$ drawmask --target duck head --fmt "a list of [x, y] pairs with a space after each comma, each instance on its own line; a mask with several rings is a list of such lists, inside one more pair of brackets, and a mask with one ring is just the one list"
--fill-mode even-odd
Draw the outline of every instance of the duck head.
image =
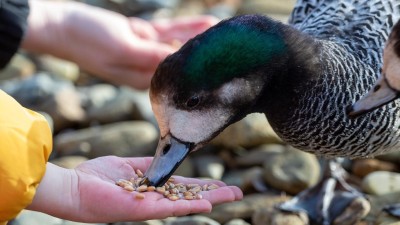
[[381, 75], [371, 90], [364, 96], [347, 109], [347, 114], [351, 117], [356, 117], [380, 107], [400, 97], [400, 22], [398, 22], [393, 28], [385, 47], [383, 55], [383, 64], [382, 71]]
[[274, 59], [282, 54], [286, 45], [276, 30], [275, 21], [261, 16], [242, 16], [223, 21], [189, 41], [177, 52], [169, 56], [161, 63], [156, 71], [151, 83], [150, 96], [152, 107], [160, 129], [160, 140], [152, 163], [146, 173], [144, 182], [150, 185], [159, 186], [166, 182], [174, 171], [190, 152], [197, 150], [217, 135], [229, 125], [241, 119], [246, 115], [255, 111], [255, 106], [265, 86], [265, 76], [260, 76], [260, 73], [265, 73], [268, 64], [274, 64]]

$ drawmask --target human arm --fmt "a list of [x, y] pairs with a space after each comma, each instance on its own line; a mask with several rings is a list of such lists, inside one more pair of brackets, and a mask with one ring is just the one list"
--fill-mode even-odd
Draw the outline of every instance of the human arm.
[[82, 68], [104, 79], [117, 84], [131, 85], [136, 88], [143, 89], [148, 88], [152, 76], [159, 62], [177, 49], [171, 45], [171, 37], [183, 42], [216, 23], [215, 19], [211, 17], [205, 17], [189, 18], [184, 21], [180, 20], [171, 20], [168, 25], [158, 23], [154, 24], [137, 18], [129, 18], [117, 13], [75, 2], [55, 2], [30, 0], [31, 11], [28, 22], [29, 26], [22, 47], [30, 51], [49, 54], [75, 62]]
[[228, 187], [219, 181], [207, 181], [190, 178], [176, 177], [177, 182], [190, 183], [215, 183], [222, 187], [215, 190], [203, 192], [203, 199], [199, 200], [184, 200], [172, 201], [155, 192], [145, 192], [145, 199], [138, 199], [134, 197], [135, 193], [129, 192], [116, 185], [115, 181], [121, 178], [129, 180], [134, 174], [134, 169], [139, 169], [145, 171], [150, 164], [152, 158], [121, 158], [113, 156], [107, 156], [88, 161], [73, 169], [63, 169], [48, 162], [46, 173], [39, 187], [32, 203], [27, 209], [39, 211], [61, 218], [75, 221], [86, 222], [105, 222], [128, 221], [139, 221], [151, 219], [159, 219], [171, 216], [181, 216], [193, 213], [197, 213], [210, 212], [214, 204], [239, 200], [242, 198], [242, 192], [236, 187]]

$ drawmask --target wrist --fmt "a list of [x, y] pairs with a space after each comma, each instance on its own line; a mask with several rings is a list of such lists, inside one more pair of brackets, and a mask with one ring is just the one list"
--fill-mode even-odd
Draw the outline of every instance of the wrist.
[[68, 48], [68, 32], [67, 27], [69, 14], [71, 13], [72, 9], [77, 8], [76, 5], [84, 5], [84, 4], [72, 2], [42, 1], [32, 0], [29, 2], [30, 6], [30, 14], [28, 18], [28, 28], [23, 41], [21, 47], [29, 51], [37, 53], [47, 53], [61, 58], [68, 59], [72, 56]]
[[71, 215], [75, 209], [74, 204], [74, 197], [72, 193], [74, 193], [73, 188], [77, 186], [76, 179], [76, 174], [74, 170], [62, 168], [51, 163], [47, 163], [46, 170], [45, 174], [37, 188], [36, 193], [31, 204], [27, 208], [27, 209], [41, 212], [61, 218], [69, 219], [67, 218], [72, 216]]

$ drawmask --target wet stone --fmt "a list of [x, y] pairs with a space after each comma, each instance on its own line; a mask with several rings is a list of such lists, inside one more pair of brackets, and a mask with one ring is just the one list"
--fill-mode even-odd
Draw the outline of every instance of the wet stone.
[[251, 225], [251, 224], [242, 219], [233, 219], [224, 224], [225, 225]]
[[220, 225], [220, 223], [208, 217], [199, 215], [195, 215], [197, 216], [189, 216], [166, 219], [164, 225]]
[[278, 211], [280, 210], [274, 208], [270, 208], [266, 209], [260, 208], [253, 214], [252, 219], [252, 224], [255, 225], [308, 225], [309, 221], [307, 215], [304, 213], [294, 213], [286, 212]]
[[381, 195], [400, 191], [400, 174], [398, 173], [383, 171], [378, 171], [370, 174], [365, 177], [362, 182], [362, 189], [367, 193], [375, 195]]
[[249, 166], [262, 166], [266, 158], [270, 156], [274, 153], [277, 153], [285, 151], [286, 147], [284, 145], [280, 144], [263, 144], [265, 145], [261, 145], [249, 150], [247, 154], [240, 156], [235, 159], [238, 166], [248, 167]]
[[359, 159], [354, 161], [352, 166], [352, 170], [353, 174], [360, 177], [364, 177], [369, 174], [376, 171], [390, 171], [395, 172], [399, 170], [398, 166], [396, 164], [389, 162], [382, 161], [377, 159]]
[[132, 121], [128, 122], [122, 122], [87, 128], [65, 133], [59, 134], [55, 137], [54, 145], [56, 150], [62, 155], [67, 155], [74, 154], [83, 155], [90, 158], [94, 158], [107, 155], [114, 155], [122, 157], [149, 156], [153, 155], [158, 139], [158, 134], [156, 128], [150, 123], [142, 121]]
[[192, 158], [194, 162], [195, 166], [197, 172], [200, 177], [210, 178], [220, 180], [222, 177], [224, 173], [225, 169], [222, 159], [220, 157], [213, 155], [203, 155]]
[[220, 134], [216, 138], [211, 141], [212, 144], [217, 145], [229, 147], [235, 147], [239, 146], [246, 147], [254, 147], [262, 144], [269, 143], [281, 143], [280, 139], [277, 135], [272, 129], [267, 120], [264, 114], [255, 113], [246, 116], [245, 118], [238, 122], [231, 125]]
[[272, 187], [276, 188], [278, 190], [282, 190], [291, 194], [296, 194], [307, 188], [308, 188], [314, 185], [318, 182], [320, 175], [320, 166], [315, 155], [310, 154], [290, 147], [287, 147], [284, 151], [278, 152], [272, 152], [271, 155], [266, 158], [264, 162], [264, 174], [263, 176], [266, 183]]

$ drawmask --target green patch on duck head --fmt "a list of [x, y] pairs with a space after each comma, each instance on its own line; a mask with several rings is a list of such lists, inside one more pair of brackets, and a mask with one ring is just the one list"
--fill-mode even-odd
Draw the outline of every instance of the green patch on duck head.
[[277, 29], [274, 22], [262, 16], [267, 21], [254, 21], [254, 25], [251, 20], [244, 23], [240, 21], [232, 20], [224, 21], [218, 25], [192, 40], [192, 47], [184, 65], [183, 69], [185, 76], [181, 81], [184, 86], [191, 87], [197, 87], [211, 89], [215, 88], [237, 77], [241, 77], [254, 71], [264, 65], [266, 66], [270, 60], [286, 51], [285, 43], [281, 34]]

